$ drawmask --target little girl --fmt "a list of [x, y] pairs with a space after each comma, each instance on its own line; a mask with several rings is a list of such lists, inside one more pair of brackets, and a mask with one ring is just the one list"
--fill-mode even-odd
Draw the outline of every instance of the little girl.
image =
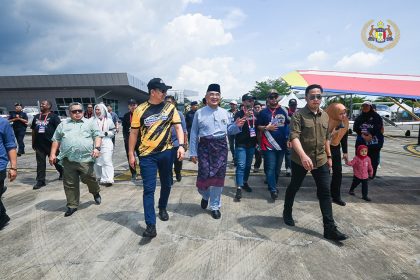
[[353, 181], [349, 193], [350, 195], [354, 195], [354, 189], [362, 182], [362, 193], [363, 199], [367, 201], [372, 201], [368, 196], [368, 178], [373, 176], [373, 170], [371, 160], [368, 155], [368, 149], [366, 145], [361, 145], [357, 147], [356, 155], [351, 162], [346, 161], [346, 165], [353, 167], [353, 174], [354, 172]]

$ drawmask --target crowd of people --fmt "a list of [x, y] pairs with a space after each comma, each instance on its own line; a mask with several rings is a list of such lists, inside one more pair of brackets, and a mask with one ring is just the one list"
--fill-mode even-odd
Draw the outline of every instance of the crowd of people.
[[[342, 160], [355, 171], [349, 194], [354, 196], [354, 189], [362, 182], [362, 198], [368, 202], [368, 180], [375, 177], [384, 140], [382, 120], [368, 101], [363, 103], [361, 115], [354, 122], [353, 130], [357, 133], [356, 144], [356, 156], [349, 162], [347, 141], [349, 128], [349, 122], [344, 104], [332, 103], [324, 110], [320, 108], [323, 95], [323, 87], [315, 84], [307, 87], [305, 91], [306, 106], [297, 110], [297, 99], [291, 99], [287, 108], [279, 105], [279, 94], [274, 88], [268, 92], [265, 105], [259, 102], [249, 93], [242, 95], [241, 104], [234, 100], [229, 103], [229, 111], [221, 107], [221, 88], [219, 84], [209, 84], [200, 109], [197, 101], [190, 102], [190, 110], [184, 114], [177, 109], [176, 99], [166, 93], [172, 87], [167, 85], [159, 78], [154, 78], [147, 83], [149, 99], [139, 105], [135, 99], [128, 100], [128, 111], [121, 120], [123, 139], [132, 181], [136, 180], [139, 165], [143, 188], [143, 203], [146, 226], [143, 236], [151, 238], [157, 236], [154, 195], [158, 173], [160, 181], [160, 197], [158, 203], [158, 218], [163, 221], [169, 221], [167, 209], [171, 188], [174, 183], [173, 174], [178, 182], [182, 180], [182, 161], [189, 149], [189, 159], [198, 166], [196, 186], [201, 199], [200, 206], [204, 209], [209, 208], [214, 219], [221, 219], [222, 197], [230, 149], [234, 165], [236, 190], [234, 200], [238, 202], [250, 195], [253, 190], [248, 181], [254, 161], [254, 172], [258, 173], [262, 164], [269, 197], [275, 201], [279, 196], [278, 184], [281, 168], [284, 160], [286, 176], [291, 177], [285, 192], [283, 214], [284, 224], [295, 226], [292, 211], [295, 197], [307, 173], [311, 172], [314, 179], [323, 220], [325, 239], [343, 240], [348, 237], [338, 230], [333, 217], [332, 202], [342, 206], [346, 205], [341, 196], [342, 172]], [[24, 138], [27, 125], [32, 129], [32, 147], [36, 155], [37, 168], [35, 190], [46, 186], [46, 158], [56, 168], [60, 180], [62, 180], [67, 201], [65, 216], [70, 216], [78, 209], [80, 197], [80, 182], [86, 184], [96, 204], [101, 204], [100, 186], [111, 187], [114, 182], [113, 156], [116, 136], [120, 128], [118, 117], [112, 110], [112, 106], [102, 104], [88, 104], [85, 110], [82, 104], [76, 102], [69, 105], [69, 118], [62, 121], [51, 111], [52, 103], [44, 99], [40, 104], [41, 112], [28, 124], [28, 117], [22, 110], [22, 104], [16, 102], [15, 111], [10, 114], [9, 121], [0, 118], [0, 195], [6, 191], [5, 182], [7, 175], [12, 182], [17, 176], [17, 157], [25, 154]], [[4, 227], [10, 220], [0, 199], [0, 228]]]

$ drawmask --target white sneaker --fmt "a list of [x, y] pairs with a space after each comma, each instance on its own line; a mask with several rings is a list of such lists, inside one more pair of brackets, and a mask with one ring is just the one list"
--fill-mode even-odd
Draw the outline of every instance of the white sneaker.
[[286, 170], [286, 176], [290, 176], [291, 174], [291, 170], [292, 169], [288, 168]]
[[377, 168], [380, 169], [381, 169], [381, 165], [379, 164]]

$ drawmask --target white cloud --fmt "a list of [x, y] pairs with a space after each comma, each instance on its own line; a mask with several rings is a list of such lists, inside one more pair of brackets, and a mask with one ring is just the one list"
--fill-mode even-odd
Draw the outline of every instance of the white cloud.
[[362, 51], [353, 54], [349, 56], [346, 55], [338, 61], [335, 65], [336, 68], [343, 70], [352, 70], [365, 69], [370, 68], [377, 65], [381, 62], [383, 58], [383, 54], [366, 53]]
[[323, 50], [319, 50], [312, 53], [307, 57], [308, 62], [313, 63], [311, 64], [321, 63], [325, 62], [328, 58], [328, 54], [324, 51]]
[[[195, 90], [199, 92], [199, 96], [204, 95], [204, 93], [210, 83], [219, 83], [221, 86], [222, 96], [227, 97], [238, 97], [244, 94], [253, 88], [254, 81], [250, 81], [248, 85], [242, 81], [243, 76], [252, 73], [255, 69], [255, 64], [251, 61], [247, 61], [235, 62], [234, 57], [216, 57], [214, 58], [196, 58], [192, 61], [181, 66], [179, 70], [175, 85], [178, 88], [185, 88]], [[241, 80], [237, 79], [241, 76]]]
[[240, 9], [238, 8], [232, 9], [223, 21], [223, 26], [227, 29], [232, 29], [241, 25], [246, 18], [246, 14]]

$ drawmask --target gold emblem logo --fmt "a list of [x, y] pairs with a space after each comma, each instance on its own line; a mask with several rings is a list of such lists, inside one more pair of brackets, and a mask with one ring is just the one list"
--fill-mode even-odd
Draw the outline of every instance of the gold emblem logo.
[[400, 36], [400, 31], [397, 25], [393, 21], [389, 20], [385, 23], [381, 20], [374, 26], [374, 20], [370, 20], [364, 25], [362, 30], [361, 35], [362, 40], [367, 47], [375, 50], [379, 52], [384, 52], [382, 51], [388, 50], [394, 47], [399, 42]]

